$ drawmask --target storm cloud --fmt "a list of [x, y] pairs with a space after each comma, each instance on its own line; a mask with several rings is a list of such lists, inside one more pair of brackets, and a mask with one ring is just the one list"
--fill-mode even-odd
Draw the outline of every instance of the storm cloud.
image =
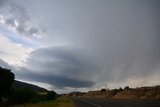
[[[86, 54], [93, 58], [91, 58], [96, 64], [99, 68], [99, 73], [95, 76], [97, 84], [102, 84], [103, 86], [106, 84], [119, 84], [119, 87], [123, 82], [134, 87], [142, 85], [156, 84], [160, 82], [160, 81], [156, 79], [155, 75], [160, 76], [159, 69], [160, 59], [159, 55], [160, 51], [159, 44], [160, 37], [159, 36], [159, 30], [160, 24], [159, 20], [160, 16], [159, 12], [160, 8], [159, 9], [160, 2], [156, 0], [154, 1], [145, 0], [140, 1], [136, 0], [124, 1], [126, 0], [116, 1], [110, 1], [112, 0], [104, 1], [98, 1], [83, 1], [75, 2], [69, 1], [64, 3], [55, 1], [50, 3], [54, 5], [52, 9], [54, 14], [53, 15], [50, 11], [44, 14], [52, 17], [58, 27], [53, 31], [53, 29], [48, 29], [48, 34], [43, 39], [43, 43], [48, 45], [67, 44], [73, 45], [75, 47], [81, 47]], [[135, 80], [142, 80], [139, 83]], [[132, 80], [132, 83], [127, 82]], [[56, 9], [59, 10], [58, 14]], [[146, 80], [150, 79], [150, 81]]]
[[67, 87], [78, 88], [83, 88], [90, 87], [94, 85], [94, 82], [92, 81], [79, 80], [71, 78], [69, 78], [65, 76], [55, 76], [54, 74], [46, 75], [44, 73], [40, 74], [42, 73], [34, 73], [34, 71], [32, 71], [25, 69], [27, 70], [21, 69], [19, 69], [25, 73], [20, 74], [22, 73], [18, 73], [18, 75], [17, 73], [18, 79], [22, 79], [26, 81], [31, 81], [35, 82], [44, 83], [48, 84], [55, 88], [62, 89]]
[[28, 59], [27, 60], [25, 70], [24, 68], [20, 68], [17, 74], [17, 78], [22, 78], [27, 80], [31, 80], [33, 81], [46, 83], [54, 86], [55, 87], [63, 88], [66, 87], [82, 88], [83, 87], [90, 87], [94, 85], [94, 81], [93, 80], [95, 75], [97, 71], [95, 71], [96, 69], [92, 62], [90, 60], [86, 60], [90, 58], [85, 56], [84, 56], [81, 51], [78, 50], [70, 47], [63, 46], [60, 46], [56, 47], [51, 47], [41, 48], [31, 52]]
[[113, 88], [122, 87], [126, 85], [133, 87], [148, 85], [155, 85], [160, 84], [160, 47], [160, 35], [160, 20], [160, 1], [158, 0], [150, 1], [152, 0], [84, 0], [60, 0], [43, 0], [45, 1], [34, 0], [20, 1], [14, 0], [12, 4], [8, 4], [8, 7], [5, 6], [2, 8], [11, 11], [6, 11], [11, 15], [1, 14], [6, 18], [5, 22], [10, 26], [15, 26], [15, 22], [17, 21], [16, 31], [23, 35], [30, 35], [32, 36], [37, 35], [43, 32], [40, 39], [38, 39], [38, 46], [29, 53], [24, 62], [24, 66], [17, 67], [14, 71], [17, 79], [22, 80], [39, 82], [49, 84], [54, 87], [64, 89], [65, 87], [76, 88], [80, 88], [85, 87], [94, 89], [98, 87], [102, 87], [106, 86], [109, 88]]

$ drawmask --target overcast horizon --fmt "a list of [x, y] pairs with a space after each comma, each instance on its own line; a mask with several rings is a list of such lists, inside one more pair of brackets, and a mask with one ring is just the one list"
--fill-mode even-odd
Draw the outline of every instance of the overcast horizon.
[[117, 88], [126, 86], [133, 87], [147, 86], [160, 85], [160, 20], [160, 0], [0, 0], [0, 66], [11, 69], [14, 74], [16, 80], [24, 81], [30, 83], [52, 90], [52, 89], [59, 93], [64, 93], [74, 91], [82, 91], [93, 90], [103, 88]]

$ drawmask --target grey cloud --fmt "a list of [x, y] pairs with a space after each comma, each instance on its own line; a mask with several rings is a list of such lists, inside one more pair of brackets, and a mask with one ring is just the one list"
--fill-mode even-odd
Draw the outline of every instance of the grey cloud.
[[6, 19], [5, 23], [13, 27], [16, 27], [16, 24], [14, 19], [10, 18], [8, 19]]
[[4, 4], [5, 6], [5, 3], [9, 0], [0, 0], [0, 8], [2, 5], [2, 8]]
[[21, 23], [24, 23], [30, 20], [30, 17], [25, 6], [21, 6], [19, 3], [19, 5], [15, 2], [13, 0], [13, 2], [9, 4], [11, 8], [10, 11], [10, 13], [14, 15]]
[[37, 28], [33, 28], [33, 27], [28, 30], [28, 35], [33, 35], [38, 33], [39, 32]]
[[[20, 1], [20, 3], [13, 0], [13, 1], [8, 2], [6, 7], [5, 5], [3, 8], [5, 9], [6, 13], [10, 14], [5, 17], [6, 19], [6, 24], [11, 25], [9, 26], [15, 27], [15, 20], [17, 21], [18, 25], [17, 27], [16, 25], [16, 28], [17, 32], [24, 36], [29, 37], [35, 36], [35, 34], [39, 34], [40, 30], [40, 28], [36, 27], [36, 25], [31, 21], [31, 17], [32, 17], [29, 13], [26, 7], [24, 6], [26, 5], [22, 5]], [[2, 14], [4, 14], [3, 11]]]
[[[57, 76], [74, 77], [80, 79], [93, 79], [96, 81], [95, 84], [116, 83], [126, 82], [129, 79], [133, 77], [143, 79], [144, 81], [153, 76], [154, 75], [160, 76], [159, 70], [160, 60], [160, 53], [159, 42], [160, 38], [159, 33], [160, 23], [159, 21], [160, 17], [159, 13], [160, 7], [159, 8], [160, 2], [157, 0], [153, 1], [145, 0], [140, 1], [136, 0], [124, 1], [126, 0], [116, 1], [112, 0], [100, 1], [92, 0], [94, 1], [77, 1], [73, 2], [71, 1], [63, 3], [58, 1], [47, 1], [36, 3], [38, 10], [40, 16], [42, 14], [43, 8], [38, 8], [43, 5], [47, 12], [43, 13], [44, 18], [47, 18], [46, 23], [49, 22], [49, 23], [53, 22], [57, 27], [55, 31], [52, 26], [47, 28], [47, 35], [42, 38], [42, 44], [50, 46], [60, 44], [70, 44], [76, 47], [80, 47], [83, 49], [75, 52], [66, 48], [59, 47], [55, 48], [50, 48], [40, 49], [33, 52], [30, 59], [28, 59], [28, 67], [41, 72], [45, 69], [46, 73], [53, 74]], [[86, 57], [81, 56], [82, 52], [86, 54]], [[56, 71], [49, 71], [50, 68], [54, 69]], [[87, 56], [91, 58], [84, 60]], [[39, 65], [41, 67], [35, 67]]]
[[10, 10], [11, 14], [13, 14], [16, 19], [17, 19], [19, 27], [18, 25], [17, 27], [17, 31], [21, 34], [25, 35], [27, 37], [31, 37], [36, 35], [34, 34], [39, 34], [39, 33], [41, 29], [36, 27], [32, 24], [31, 17], [33, 16], [30, 16], [28, 12], [26, 7], [24, 6], [19, 5], [15, 3], [10, 3], [11, 11]]
[[86, 87], [91, 87], [94, 85], [94, 81], [93, 81], [95, 73], [97, 72], [95, 66], [91, 63], [93, 62], [88, 61], [89, 58], [84, 58], [84, 55], [78, 50], [77, 49], [65, 46], [60, 46], [58, 47], [51, 47], [41, 48], [36, 50], [32, 52], [27, 60], [26, 65], [27, 65], [25, 70], [24, 68], [20, 69], [21, 73], [21, 75], [17, 73], [17, 78], [21, 78], [34, 81], [47, 83], [52, 85], [55, 87], [62, 87], [60, 88], [67, 87], [79, 88]]
[[14, 68], [8, 64], [8, 63], [1, 59], [0, 60], [0, 66], [4, 68], [10, 69]]
[[16, 69], [15, 66], [10, 65], [6, 62], [4, 60], [0, 59], [0, 67], [10, 69], [11, 71], [11, 72], [15, 73]]
[[52, 74], [48, 75], [46, 75], [43, 73], [34, 73], [34, 72], [27, 69], [21, 68], [23, 69], [19, 69], [24, 72], [20, 73], [19, 73], [15, 76], [18, 76], [18, 79], [29, 81], [33, 81], [37, 82], [46, 83], [52, 85], [53, 87], [62, 89], [66, 87], [79, 88], [83, 88], [84, 86], [84, 88], [93, 86], [94, 84], [94, 82], [92, 81], [79, 80], [70, 78], [63, 76], [56, 76]]
[[160, 38], [159, 34], [160, 22], [159, 23], [160, 16], [159, 12], [160, 8], [160, 2], [157, 0], [153, 1], [145, 0], [140, 1], [136, 0], [124, 1], [126, 0], [116, 1], [112, 0], [100, 1], [87, 1], [65, 2], [64, 4], [61, 2], [51, 3], [53, 5], [53, 13], [56, 13], [57, 8], [61, 14], [52, 14], [49, 12], [45, 14], [55, 19], [56, 24], [61, 27], [57, 28], [59, 32], [53, 31], [52, 27], [47, 31], [50, 33], [43, 38], [47, 42], [44, 44], [52, 45], [55, 43], [67, 43], [72, 44], [76, 47], [77, 46], [82, 47], [84, 52], [88, 54], [93, 60], [100, 69], [99, 73], [95, 76], [96, 78], [97, 84], [101, 83], [105, 84], [106, 82], [117, 83], [124, 82], [133, 77], [142, 79], [146, 80], [154, 75], [160, 76], [159, 70], [160, 60], [160, 53], [159, 42]]
[[39, 32], [38, 28], [32, 27], [28, 29], [27, 30], [26, 25], [21, 23], [21, 25], [19, 22], [19, 25], [16, 29], [19, 33], [27, 37], [31, 37], [36, 35], [34, 34], [38, 34]]
[[25, 31], [26, 28], [24, 27], [26, 26], [21, 23], [16, 29], [20, 34], [22, 34], [26, 35], [26, 29]]

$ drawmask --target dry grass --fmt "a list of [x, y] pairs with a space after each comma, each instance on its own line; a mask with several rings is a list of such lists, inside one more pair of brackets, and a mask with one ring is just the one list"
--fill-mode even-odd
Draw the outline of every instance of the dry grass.
[[66, 97], [60, 97], [55, 100], [53, 101], [48, 101], [32, 104], [34, 103], [30, 103], [19, 105], [13, 106], [16, 107], [74, 107], [74, 105], [71, 99], [70, 99]]
[[94, 91], [90, 91], [88, 92], [84, 95], [81, 97], [96, 98], [108, 98], [123, 99], [154, 99], [152, 100], [156, 99], [156, 100], [160, 99], [160, 86], [150, 86], [152, 87], [147, 87], [133, 88], [122, 90], [117, 92], [117, 90], [107, 90], [103, 92], [99, 91], [101, 90]]

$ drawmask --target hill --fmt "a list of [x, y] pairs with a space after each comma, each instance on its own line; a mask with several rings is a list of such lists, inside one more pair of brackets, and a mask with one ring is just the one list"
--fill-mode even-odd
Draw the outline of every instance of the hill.
[[41, 87], [31, 84], [23, 82], [22, 82], [15, 80], [13, 84], [12, 85], [13, 88], [29, 88], [35, 91], [47, 91], [47, 89]]

